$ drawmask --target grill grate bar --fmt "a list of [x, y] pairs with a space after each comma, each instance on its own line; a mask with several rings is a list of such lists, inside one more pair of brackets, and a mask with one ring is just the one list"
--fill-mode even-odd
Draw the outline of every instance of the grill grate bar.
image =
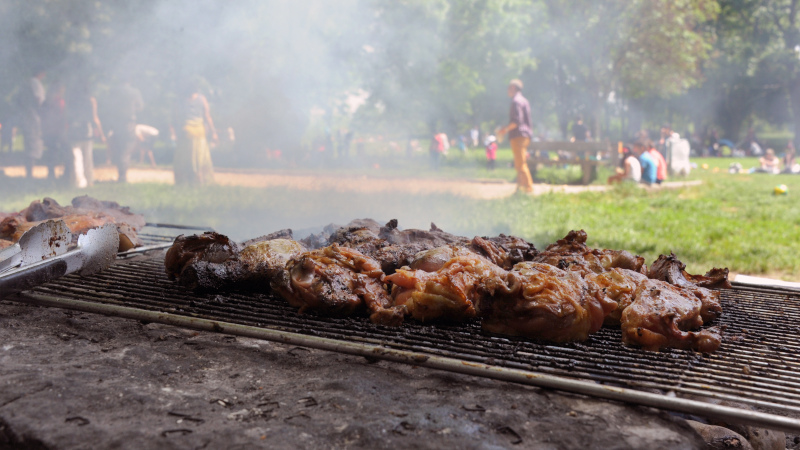
[[[587, 367], [583, 360], [579, 360], [580, 364], [574, 365], [579, 368], [589, 372], [589, 374], [594, 373], [598, 375], [608, 371], [609, 367], [613, 365], [614, 362], [607, 353], [603, 358], [603, 364], [596, 361], [589, 362], [592, 367]], [[117, 296], [122, 302], [131, 294], [139, 292], [146, 296], [152, 293], [147, 289], [142, 289], [138, 278], [132, 277], [124, 272], [121, 272], [119, 277], [130, 279], [136, 283], [124, 290], [129, 295], [118, 294]], [[644, 370], [640, 369], [642, 363], [637, 363], [635, 368], [631, 369], [632, 373], [639, 377], [664, 373], [665, 369], [660, 362], [656, 365], [653, 365], [653, 370]], [[567, 364], [571, 361], [565, 358], [540, 356], [539, 359], [543, 360], [552, 364]], [[212, 316], [220, 314], [225, 314], [230, 308], [230, 304], [225, 304], [205, 312]], [[166, 300], [159, 306], [165, 308], [170, 308], [174, 307], [174, 300], [168, 300], [150, 295], [151, 301]], [[722, 380], [728, 379], [726, 376], [718, 376], [719, 371], [707, 370], [710, 374], [711, 380], [699, 378], [702, 382], [711, 382], [713, 379]], [[446, 342], [439, 342], [439, 347], [446, 350], [458, 352], [461, 348], [448, 345]], [[575, 357], [585, 359], [585, 352], [579, 351], [574, 351], [568, 348], [560, 348], [561, 353], [582, 353]], [[84, 289], [87, 280], [83, 280], [82, 287], [69, 289], [73, 293], [87, 294]], [[286, 306], [278, 318], [283, 321], [287, 320], [286, 312], [291, 309]], [[786, 363], [784, 359], [773, 360], [771, 361], [762, 361], [763, 365], [767, 366], [774, 362], [779, 362]], [[684, 368], [673, 368], [668, 368], [671, 373], [684, 373]], [[756, 357], [750, 355], [748, 362], [751, 364], [758, 362]], [[737, 370], [741, 370], [741, 364], [727, 365]], [[484, 352], [478, 356], [486, 358], [493, 355]], [[610, 346], [610, 350], [618, 349], [621, 347], [617, 344]], [[103, 283], [93, 284], [101, 289], [106, 285]], [[791, 388], [791, 376], [788, 381], [784, 384]], [[185, 292], [181, 291], [177, 287], [179, 295], [187, 296]], [[245, 315], [240, 315], [234, 318], [240, 320], [244, 319]], [[510, 355], [508, 359], [515, 360], [520, 358]], [[598, 368], [602, 370], [599, 374], [594, 368]], [[796, 392], [796, 389], [791, 389], [790, 393]], [[618, 360], [617, 363], [623, 363], [626, 361]], [[637, 354], [636, 361], [641, 361]], [[175, 289], [171, 284], [168, 287]], [[628, 357], [629, 361], [635, 359]], [[601, 344], [606, 343], [601, 340]], [[531, 356], [529, 352], [526, 356]], [[201, 310], [205, 308], [197, 308]], [[786, 375], [785, 371], [782, 375]]]
[[32, 295], [44, 295], [161, 312], [192, 318], [215, 320], [321, 338], [379, 346], [400, 351], [416, 352], [480, 364], [539, 373], [629, 388], [732, 400], [774, 410], [797, 417], [800, 410], [800, 316], [800, 292], [744, 287], [722, 291], [723, 317], [719, 320], [724, 336], [722, 349], [710, 356], [679, 350], [654, 353], [622, 346], [620, 329], [603, 328], [584, 343], [552, 344], [511, 337], [491, 335], [481, 331], [479, 323], [425, 325], [411, 321], [398, 328], [375, 326], [365, 317], [332, 318], [299, 314], [281, 299], [270, 294], [232, 293], [203, 295], [189, 292], [166, 279], [161, 256], [120, 261], [105, 272], [86, 279], [68, 276], [34, 290]]

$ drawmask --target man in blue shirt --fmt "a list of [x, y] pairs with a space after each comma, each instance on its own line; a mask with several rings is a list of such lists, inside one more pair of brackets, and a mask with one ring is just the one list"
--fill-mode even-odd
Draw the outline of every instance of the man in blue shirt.
[[649, 143], [639, 140], [633, 146], [634, 153], [638, 156], [641, 166], [641, 183], [654, 184], [657, 182], [657, 162], [647, 151]]

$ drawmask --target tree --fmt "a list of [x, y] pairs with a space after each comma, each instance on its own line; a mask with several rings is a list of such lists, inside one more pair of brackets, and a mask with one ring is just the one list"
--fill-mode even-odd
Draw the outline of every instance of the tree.
[[[576, 106], [589, 112], [595, 136], [599, 134], [603, 106], [613, 91], [617, 97], [636, 98], [647, 96], [670, 97], [684, 92], [702, 81], [702, 64], [709, 56], [713, 35], [703, 25], [715, 19], [719, 8], [716, 0], [606, 0], [602, 1], [574, 0], [544, 0], [547, 9], [546, 32], [542, 33], [546, 59], [552, 62], [559, 94], [564, 96], [577, 85], [584, 98], [584, 103]], [[560, 117], [562, 132], [566, 135], [566, 118]], [[559, 114], [566, 114], [572, 108], [558, 107]], [[568, 100], [562, 96], [558, 102], [563, 104]]]
[[366, 25], [368, 31], [364, 45], [363, 64], [358, 65], [363, 87], [370, 93], [366, 112], [379, 116], [382, 122], [392, 124], [394, 129], [414, 134], [429, 134], [443, 130], [453, 131], [468, 124], [482, 121], [507, 107], [503, 96], [507, 82], [535, 64], [525, 39], [532, 23], [532, 14], [529, 2], [517, 0], [440, 0], [436, 1], [412, 0], [368, 0], [363, 4], [373, 13], [373, 20]]

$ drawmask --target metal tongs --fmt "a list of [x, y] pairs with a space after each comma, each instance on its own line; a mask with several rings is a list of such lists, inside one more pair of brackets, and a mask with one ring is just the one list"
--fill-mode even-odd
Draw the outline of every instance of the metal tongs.
[[71, 239], [70, 230], [62, 220], [49, 220], [33, 227], [24, 233], [16, 244], [0, 251], [0, 275], [12, 269], [34, 263], [47, 258], [64, 254], [68, 249]]
[[30, 229], [21, 238], [18, 246], [13, 246], [0, 253], [0, 298], [35, 287], [65, 275], [76, 272], [83, 276], [94, 274], [108, 267], [114, 262], [119, 244], [119, 234], [115, 224], [107, 224], [79, 236], [76, 248], [66, 251], [72, 236], [64, 221], [51, 220]]

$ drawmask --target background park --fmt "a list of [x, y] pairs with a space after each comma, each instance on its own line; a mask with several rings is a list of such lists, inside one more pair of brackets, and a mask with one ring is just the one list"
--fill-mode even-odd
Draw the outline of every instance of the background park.
[[[19, 1], [1, 0], [0, 11], [0, 133], [15, 113], [14, 95], [34, 71], [46, 71], [45, 86], [76, 75], [91, 81], [101, 120], [114, 84], [126, 78], [141, 91], [145, 105], [138, 119], [161, 130], [153, 150], [157, 167], [133, 166], [141, 172], [169, 173], [173, 149], [168, 130], [182, 84], [198, 81], [209, 101], [211, 113], [222, 135], [212, 152], [218, 183], [190, 188], [148, 178], [126, 184], [100, 180], [93, 188], [75, 189], [41, 178], [18, 177], [23, 154], [21, 136], [0, 152], [0, 212], [18, 210], [47, 195], [63, 203], [83, 194], [116, 201], [146, 215], [151, 222], [205, 225], [243, 240], [285, 227], [303, 230], [366, 216], [381, 221], [398, 218], [402, 227], [427, 228], [431, 221], [446, 231], [467, 235], [515, 234], [544, 247], [573, 229], [586, 229], [592, 246], [627, 249], [653, 260], [661, 253], [675, 252], [694, 274], [719, 265], [735, 272], [800, 281], [798, 176], [728, 172], [737, 161], [745, 170], [758, 165], [758, 156], [752, 156], [752, 141], [781, 155], [800, 123], [800, 31], [795, 0], [667, 1], [656, 0], [554, 1], [480, 0], [403, 1], [370, 0], [320, 1], [169, 2]], [[688, 176], [670, 180], [702, 182], [675, 189], [644, 189], [626, 184], [607, 190], [484, 198], [440, 188], [439, 181], [466, 182], [478, 190], [506, 184], [514, 177], [510, 150], [501, 142], [496, 170], [487, 170], [483, 147], [451, 148], [438, 171], [431, 167], [427, 148], [433, 134], [443, 132], [456, 139], [477, 125], [482, 137], [508, 122], [506, 86], [511, 78], [522, 78], [531, 106], [536, 136], [543, 140], [568, 140], [575, 117], [583, 116], [594, 140], [615, 145], [646, 129], [655, 140], [664, 122], [691, 141], [696, 169]], [[575, 165], [540, 169], [538, 183], [568, 185], [580, 176]], [[290, 176], [300, 181], [259, 185], [235, 182], [253, 174], [268, 179]], [[731, 141], [736, 157], [704, 157], [722, 140]], [[105, 168], [104, 146], [97, 142], [95, 156], [98, 172]], [[342, 189], [313, 183], [323, 177], [341, 180]], [[594, 185], [602, 185], [613, 168], [601, 167]], [[774, 195], [774, 186], [786, 184], [787, 195]]]

